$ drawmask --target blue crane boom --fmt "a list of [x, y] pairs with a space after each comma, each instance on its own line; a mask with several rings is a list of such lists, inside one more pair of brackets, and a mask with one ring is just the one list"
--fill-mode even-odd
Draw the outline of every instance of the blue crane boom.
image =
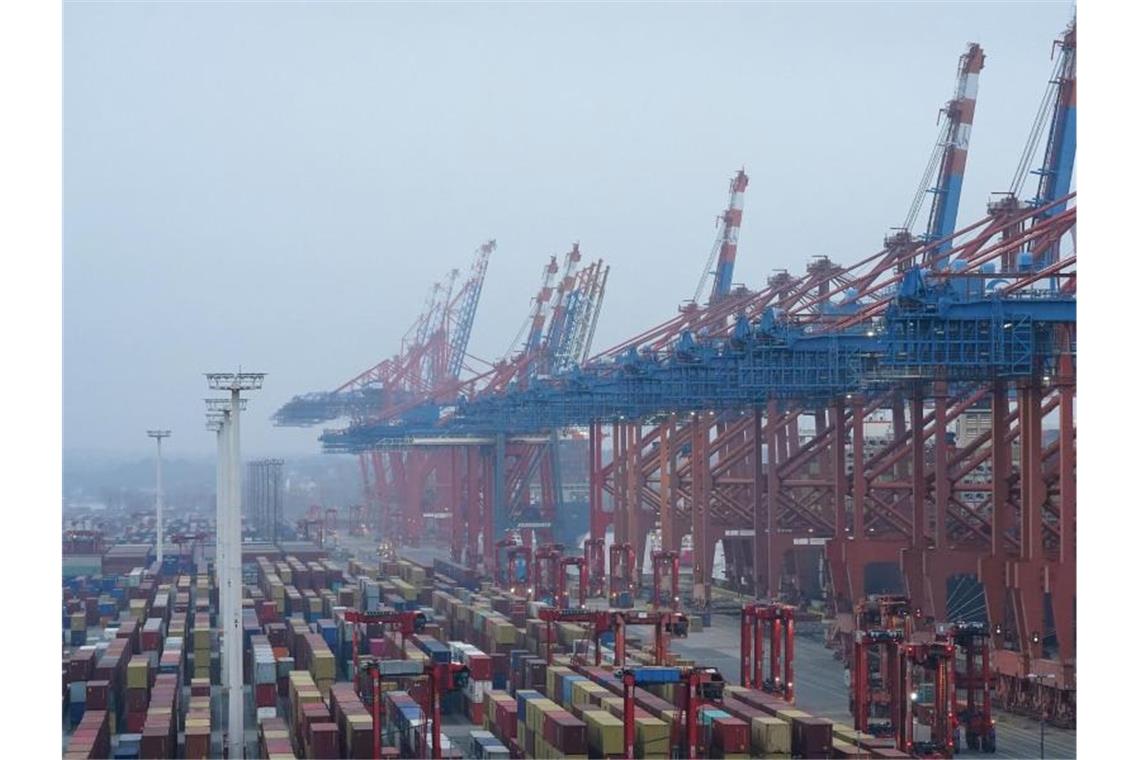
[[984, 54], [980, 45], [971, 42], [966, 52], [959, 58], [958, 81], [955, 97], [939, 112], [946, 116], [947, 121], [937, 183], [932, 189], [933, 197], [925, 240], [930, 241], [944, 240], [934, 247], [933, 254], [940, 254], [950, 249], [951, 241], [947, 239], [955, 230], [977, 96], [979, 75], [984, 63]]

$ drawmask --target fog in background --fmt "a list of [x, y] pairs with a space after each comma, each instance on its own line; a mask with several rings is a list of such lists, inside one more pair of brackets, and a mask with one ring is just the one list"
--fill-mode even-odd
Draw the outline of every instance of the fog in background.
[[394, 352], [432, 285], [454, 266], [465, 270], [481, 241], [497, 238], [471, 340], [470, 352], [487, 360], [501, 356], [525, 318], [546, 260], [579, 240], [586, 258], [603, 257], [612, 267], [594, 349], [671, 317], [696, 286], [728, 195], [728, 179], [743, 165], [750, 175], [734, 281], [758, 287], [776, 267], [799, 273], [812, 255], [825, 254], [844, 264], [878, 250], [889, 227], [901, 224], [936, 137], [938, 110], [953, 94], [958, 56], [975, 40], [986, 50], [959, 222], [982, 217], [989, 193], [1007, 189], [1049, 76], [1051, 44], [1072, 16], [1072, 3], [419, 5], [344, 3], [64, 3], [64, 445], [66, 456], [145, 458], [152, 450], [145, 429], [169, 426], [175, 433], [163, 446], [173, 459], [208, 457], [216, 440], [204, 427], [205, 371], [251, 370], [269, 373], [242, 422], [244, 456], [316, 454], [318, 431], [274, 428], [269, 415], [294, 394], [331, 388]]

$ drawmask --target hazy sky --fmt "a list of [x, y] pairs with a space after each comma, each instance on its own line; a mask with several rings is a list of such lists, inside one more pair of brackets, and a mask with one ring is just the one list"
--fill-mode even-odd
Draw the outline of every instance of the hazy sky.
[[756, 287], [777, 267], [797, 272], [816, 253], [847, 263], [879, 249], [884, 233], [904, 217], [936, 136], [937, 111], [953, 94], [957, 58], [973, 40], [986, 52], [959, 221], [980, 218], [990, 192], [1007, 189], [1049, 75], [1051, 45], [1073, 14], [1071, 2], [589, 5], [455, 5], [342, 3], [82, 3], [64, 4], [64, 449], [129, 454], [149, 452], [148, 427], [172, 427], [172, 456], [212, 453], [216, 437], [204, 429], [205, 371], [255, 370], [269, 373], [243, 420], [243, 455], [256, 456], [318, 451], [317, 431], [274, 428], [268, 417], [294, 393], [331, 388], [393, 352], [432, 285], [452, 267], [466, 268], [478, 243], [497, 238], [469, 348], [481, 358], [500, 357], [525, 318], [545, 261], [578, 240], [586, 257], [603, 257], [613, 266], [594, 347], [598, 349], [671, 316], [696, 287], [734, 171], [743, 166], [750, 175], [734, 281]]

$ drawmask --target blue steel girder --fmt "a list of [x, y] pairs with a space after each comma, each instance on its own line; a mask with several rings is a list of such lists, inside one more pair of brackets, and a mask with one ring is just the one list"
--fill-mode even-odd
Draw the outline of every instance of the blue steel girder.
[[1008, 294], [969, 298], [969, 285], [947, 277], [932, 287], [912, 271], [907, 274], [896, 298], [885, 314], [886, 332], [882, 366], [888, 375], [961, 381], [1025, 377], [1055, 372], [1059, 351], [1055, 327], [1076, 324], [1076, 297], [1049, 290], [1023, 290]]
[[985, 275], [958, 273], [930, 273], [914, 268], [907, 273], [883, 317], [840, 330], [814, 322], [804, 327], [769, 309], [755, 325], [739, 319], [729, 338], [697, 338], [687, 331], [667, 350], [638, 352], [632, 346], [613, 360], [530, 381], [466, 402], [457, 399], [452, 415], [442, 416], [438, 406], [428, 405], [387, 424], [360, 425], [321, 437], [327, 448], [357, 450], [375, 445], [394, 445], [416, 435], [524, 433], [545, 431], [595, 422], [648, 421], [672, 413], [749, 410], [772, 399], [818, 405], [845, 394], [888, 387], [902, 380], [963, 382], [1034, 376], [1054, 372], [1059, 351], [1055, 327], [1076, 324], [1075, 296], [1051, 290], [1023, 290], [987, 294]]

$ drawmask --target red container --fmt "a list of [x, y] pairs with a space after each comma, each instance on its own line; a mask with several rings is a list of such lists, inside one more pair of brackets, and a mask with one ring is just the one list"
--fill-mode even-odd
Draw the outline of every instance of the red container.
[[[124, 702], [125, 708], [128, 712], [145, 714], [149, 703], [149, 690], [144, 687], [129, 687], [124, 690]], [[136, 731], [130, 731], [127, 733], [139, 733]]]
[[146, 718], [146, 712], [127, 712], [125, 720], [126, 730], [122, 733], [140, 733], [143, 729]]
[[488, 681], [492, 679], [492, 665], [491, 658], [485, 654], [468, 655], [466, 664], [470, 672], [470, 679], [476, 681]]
[[86, 710], [108, 710], [110, 695], [110, 682], [105, 680], [98, 681], [88, 681], [86, 691]]
[[89, 650], [79, 650], [73, 653], [68, 663], [67, 678], [68, 682], [79, 681], [86, 681], [90, 679], [94, 673], [96, 654], [94, 649]]
[[339, 756], [339, 736], [337, 724], [330, 722], [312, 724], [310, 728], [309, 745], [306, 756], [320, 760], [336, 760]]
[[211, 739], [209, 731], [204, 727], [195, 727], [187, 729], [185, 737], [185, 752], [184, 757], [190, 760], [205, 760], [211, 756], [210, 749]]
[[169, 726], [152, 725], [148, 724], [143, 728], [140, 747], [140, 758], [145, 759], [169, 758], [173, 756], [173, 748], [170, 733]]
[[[713, 746], [726, 754], [748, 754], [750, 743], [750, 732], [749, 724], [737, 718], [731, 717], [729, 718], [715, 718], [713, 722]], [[817, 755], [805, 755], [805, 757], [817, 757]]]
[[261, 601], [258, 606], [258, 620], [263, 626], [269, 623], [277, 622], [277, 607], [275, 601]]
[[794, 717], [792, 721], [792, 748], [793, 754], [803, 757], [826, 757], [830, 752], [832, 740], [832, 721], [814, 717]]
[[267, 684], [257, 684], [255, 687], [255, 703], [257, 707], [272, 707], [277, 705], [277, 687], [275, 683], [269, 683]]
[[543, 719], [543, 738], [554, 747], [566, 755], [584, 755], [588, 753], [587, 747], [586, 724], [567, 711], [563, 710], [547, 712]]
[[505, 703], [495, 702], [495, 725], [500, 739], [505, 741], [516, 737], [518, 733], [517, 728], [518, 713], [513, 703]]
[[311, 730], [312, 725], [319, 723], [331, 722], [332, 718], [328, 709], [323, 702], [315, 702], [302, 705], [301, 716], [301, 731], [303, 736], [308, 736]]

